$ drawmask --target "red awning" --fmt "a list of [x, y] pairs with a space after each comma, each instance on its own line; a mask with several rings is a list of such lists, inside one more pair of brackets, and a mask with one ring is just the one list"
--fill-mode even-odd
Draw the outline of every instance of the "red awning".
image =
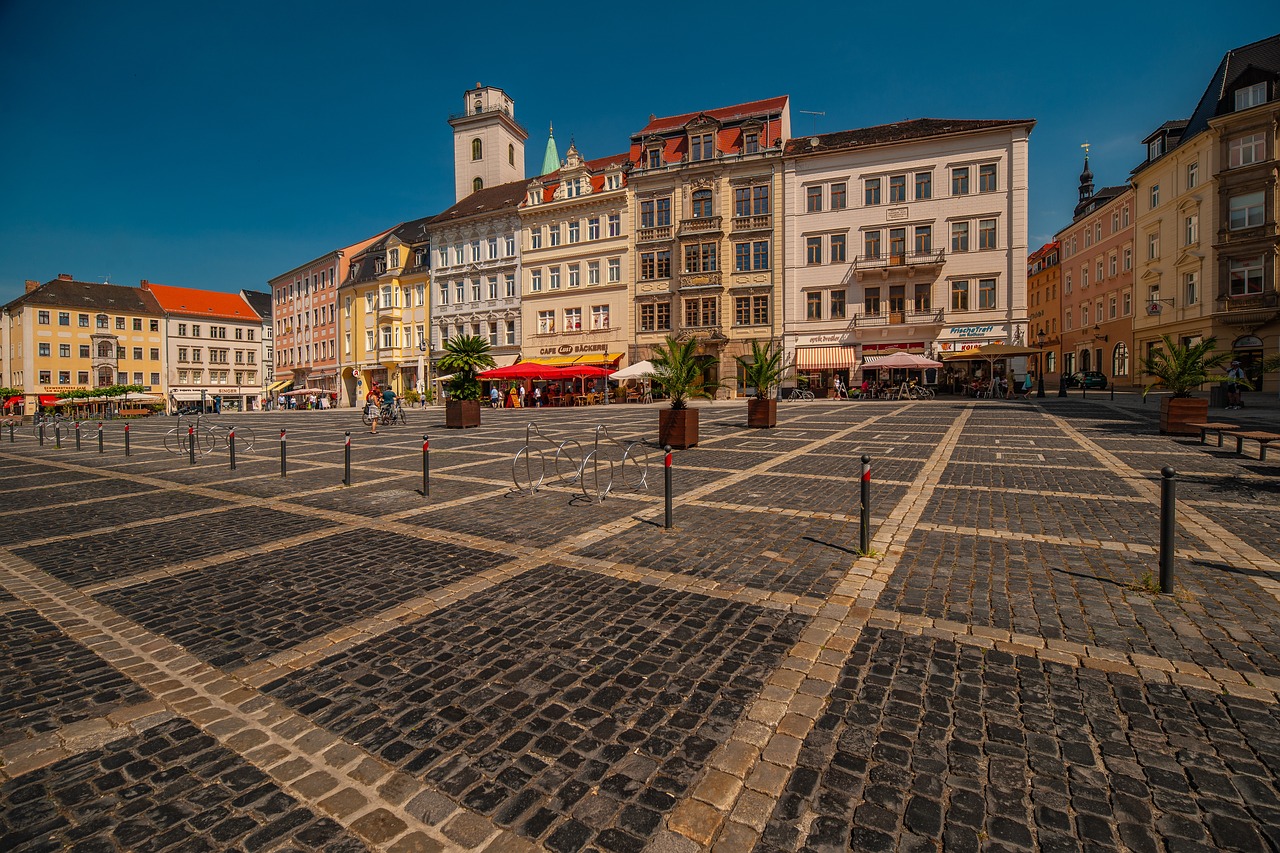
[[39, 395], [39, 406], [53, 406], [61, 397], [57, 395]]
[[23, 402], [24, 398], [22, 395], [16, 395], [9, 398], [4, 402], [3, 407], [7, 409]]

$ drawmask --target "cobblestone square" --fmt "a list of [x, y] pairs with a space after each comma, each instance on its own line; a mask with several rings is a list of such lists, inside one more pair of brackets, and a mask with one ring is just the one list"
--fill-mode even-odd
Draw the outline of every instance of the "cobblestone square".
[[[231, 472], [224, 446], [190, 461], [163, 448], [171, 418], [133, 421], [128, 458], [119, 423], [106, 424], [104, 446], [39, 446], [28, 430], [0, 446], [0, 679], [0, 849], [597, 851], [1080, 850], [1280, 850], [1280, 462], [1157, 434], [1155, 405], [1101, 394], [1039, 401], [790, 402], [780, 406], [777, 430], [748, 430], [741, 400], [704, 405], [699, 446], [673, 454], [673, 528], [665, 528], [662, 449], [642, 443], [623, 468], [619, 443], [656, 438], [656, 405], [485, 411], [479, 430], [445, 431], [440, 409], [411, 409], [409, 425], [369, 434], [351, 410], [227, 416], [258, 437]], [[1174, 594], [1156, 593], [1162, 466], [1178, 470]], [[511, 464], [532, 422], [541, 430], [548, 475], [535, 495]], [[872, 456], [871, 554], [859, 554], [860, 455]], [[420, 493], [422, 435], [431, 436], [431, 495]], [[343, 486], [343, 439], [352, 432], [352, 486]], [[279, 474], [279, 430], [287, 429], [288, 474]], [[1275, 412], [1251, 413], [1259, 428], [1277, 429]], [[600, 463], [578, 473], [600, 434]], [[572, 449], [555, 471], [554, 449]]]

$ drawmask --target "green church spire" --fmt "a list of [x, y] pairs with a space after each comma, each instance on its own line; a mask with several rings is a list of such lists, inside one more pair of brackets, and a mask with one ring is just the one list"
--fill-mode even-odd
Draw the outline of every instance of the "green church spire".
[[554, 136], [553, 125], [549, 124], [549, 136], [541, 168], [540, 175], [545, 175], [557, 171], [560, 167], [560, 160]]

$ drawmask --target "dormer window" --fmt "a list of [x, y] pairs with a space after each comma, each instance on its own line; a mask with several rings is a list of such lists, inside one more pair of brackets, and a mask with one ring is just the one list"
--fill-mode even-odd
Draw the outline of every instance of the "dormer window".
[[398, 268], [400, 265], [400, 254], [398, 248], [392, 248], [389, 253], [389, 266], [392, 268]]
[[662, 156], [662, 151], [661, 147], [653, 147], [646, 150], [646, 160], [645, 164], [646, 168], [658, 168], [663, 165]]
[[759, 149], [759, 134], [754, 132], [744, 133], [743, 153], [748, 154], [758, 153]]
[[710, 133], [690, 135], [690, 157], [691, 161], [698, 161], [711, 159], [715, 156], [714, 135]]
[[605, 190], [615, 190], [621, 188], [621, 176], [617, 174], [611, 174], [606, 176], [605, 181]]
[[577, 178], [564, 181], [564, 194], [566, 198], [573, 198], [581, 195], [581, 186], [580, 179], [575, 179]]
[[385, 267], [385, 261], [381, 258], [374, 259], [375, 273], [380, 274], [384, 271]]
[[1165, 151], [1165, 138], [1160, 136], [1148, 143], [1148, 160], [1153, 160], [1162, 155]]
[[1237, 89], [1234, 96], [1236, 111], [1243, 110], [1267, 102], [1266, 82], [1260, 82], [1249, 86]]

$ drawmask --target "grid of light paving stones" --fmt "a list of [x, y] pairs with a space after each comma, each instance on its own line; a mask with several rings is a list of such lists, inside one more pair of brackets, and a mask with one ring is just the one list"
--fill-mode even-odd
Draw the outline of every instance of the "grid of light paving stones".
[[[0, 713], [0, 847], [198, 849], [576, 850], [1104, 849], [1266, 849], [1280, 827], [1280, 568], [1275, 559], [1280, 467], [1152, 435], [1153, 411], [1075, 400], [1056, 402], [819, 403], [782, 405], [777, 431], [747, 431], [739, 404], [704, 408], [701, 446], [676, 454], [677, 529], [662, 529], [661, 452], [649, 447], [648, 489], [590, 500], [600, 481], [565, 482], [550, 473], [536, 496], [513, 492], [511, 459], [532, 419], [556, 442], [572, 437], [572, 462], [594, 449], [597, 423], [624, 442], [652, 434], [653, 407], [617, 406], [577, 411], [487, 412], [480, 430], [444, 432], [438, 410], [411, 412], [411, 425], [369, 437], [349, 412], [242, 416], [259, 437], [232, 474], [222, 449], [192, 465], [163, 449], [164, 419], [134, 424], [130, 458], [111, 424], [106, 451], [0, 446], [0, 528], [11, 545], [0, 553], [0, 678], [19, 686]], [[1134, 582], [1155, 567], [1157, 475], [1165, 463], [1184, 471], [1178, 595], [1155, 597]], [[857, 556], [857, 479], [862, 452], [875, 459], [875, 558]], [[422, 434], [431, 433], [432, 495], [420, 495]], [[354, 485], [341, 486], [344, 431], [352, 432]], [[278, 429], [288, 428], [289, 477], [279, 477]], [[620, 463], [620, 446], [603, 440], [600, 458]]]

